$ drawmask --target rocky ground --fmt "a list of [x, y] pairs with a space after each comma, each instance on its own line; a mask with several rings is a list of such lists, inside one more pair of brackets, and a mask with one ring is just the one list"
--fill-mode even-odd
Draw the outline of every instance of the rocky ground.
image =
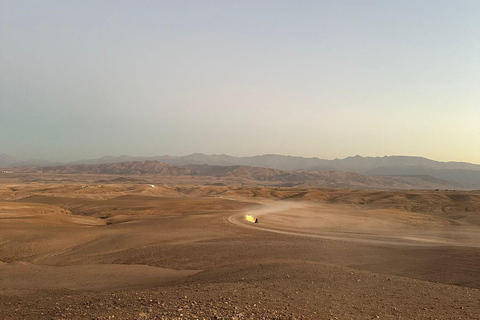
[[[469, 235], [478, 230], [475, 194], [457, 194], [456, 212], [448, 193], [402, 192], [394, 193], [370, 192], [357, 193], [355, 205], [351, 192], [313, 190], [303, 194], [300, 205], [294, 196], [300, 192], [290, 189], [284, 191], [226, 190], [217, 187], [167, 188], [153, 191], [151, 186], [127, 185], [86, 188], [82, 185], [32, 184], [14, 186], [5, 183], [0, 188], [0, 319], [480, 319], [480, 248]], [[403, 197], [411, 203], [419, 196], [423, 205], [431, 201], [430, 211], [398, 205]], [[263, 215], [258, 226], [240, 220], [245, 212]], [[415, 235], [421, 229], [422, 237], [402, 237], [403, 229]], [[343, 229], [334, 224], [336, 215], [341, 215]], [[366, 209], [359, 201], [370, 201]], [[307, 201], [308, 213], [298, 209], [305, 206]], [[280, 204], [291, 209], [278, 210]], [[470, 211], [459, 211], [466, 205]], [[291, 220], [303, 222], [296, 225]]]

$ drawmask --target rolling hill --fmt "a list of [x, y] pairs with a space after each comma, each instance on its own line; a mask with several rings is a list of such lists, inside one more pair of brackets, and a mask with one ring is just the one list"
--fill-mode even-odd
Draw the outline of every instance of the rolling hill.
[[207, 165], [228, 166], [239, 165], [295, 171], [342, 171], [358, 173], [373, 176], [430, 176], [438, 179], [451, 181], [474, 188], [480, 188], [480, 165], [463, 162], [443, 162], [431, 160], [423, 157], [405, 156], [365, 157], [360, 156], [348, 157], [344, 159], [325, 160], [325, 159], [278, 155], [263, 155], [247, 157], [235, 157], [227, 155], [207, 155], [200, 153], [196, 153], [186, 156], [131, 157], [127, 156], [116, 157], [106, 157], [83, 161], [91, 164], [109, 162], [135, 161], [154, 160], [174, 165]]
[[[140, 176], [145, 175], [160, 177], [175, 177], [182, 178], [182, 181], [190, 181], [194, 183], [201, 181], [209, 181], [229, 184], [244, 183], [254, 185], [268, 185], [289, 187], [294, 186], [339, 188], [363, 188], [396, 189], [463, 189], [467, 186], [453, 182], [422, 175], [406, 177], [398, 176], [370, 176], [352, 172], [326, 171], [294, 171], [238, 165], [228, 166], [196, 165], [175, 166], [157, 161], [135, 161], [115, 163], [84, 165], [69, 165], [50, 167], [33, 167], [17, 168], [16, 172], [25, 173], [39, 173], [67, 175], [72, 174], [104, 174], [121, 176], [130, 175]], [[120, 180], [116, 178], [111, 181], [116, 183]]]
[[[65, 171], [80, 170], [86, 165], [106, 165], [95, 169], [102, 171], [114, 170], [115, 166], [107, 166], [112, 164], [133, 162], [156, 161], [175, 166], [185, 166], [200, 165], [230, 167], [235, 166], [244, 166], [289, 171], [294, 171], [315, 172], [336, 171], [357, 173], [371, 177], [378, 176], [395, 176], [407, 179], [417, 179], [428, 176], [441, 180], [448, 180], [459, 186], [473, 189], [480, 188], [480, 165], [462, 162], [440, 162], [421, 157], [405, 156], [365, 157], [360, 156], [348, 157], [344, 159], [325, 160], [325, 159], [278, 155], [263, 155], [247, 157], [237, 157], [226, 155], [206, 155], [199, 152], [185, 156], [132, 157], [125, 155], [118, 157], [107, 156], [100, 158], [67, 163], [63, 165]], [[0, 167], [32, 166], [37, 167], [58, 166], [59, 164], [39, 160], [19, 161], [5, 154], [0, 154]], [[133, 164], [129, 171], [141, 173], [143, 169], [139, 169]], [[215, 170], [225, 171], [225, 168]], [[120, 173], [125, 169], [118, 169]], [[195, 169], [199, 170], [200, 166]], [[169, 170], [165, 168], [161, 170]]]

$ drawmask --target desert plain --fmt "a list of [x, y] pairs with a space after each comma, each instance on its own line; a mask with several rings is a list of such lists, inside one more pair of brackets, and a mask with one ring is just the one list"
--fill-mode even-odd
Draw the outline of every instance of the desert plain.
[[[7, 179], [0, 180], [0, 319], [480, 319], [480, 191], [426, 190], [363, 190], [233, 185], [155, 184], [135, 183], [127, 180], [107, 183], [77, 178], [76, 182], [49, 180], [26, 181]], [[248, 221], [246, 215], [258, 218], [259, 224]]]

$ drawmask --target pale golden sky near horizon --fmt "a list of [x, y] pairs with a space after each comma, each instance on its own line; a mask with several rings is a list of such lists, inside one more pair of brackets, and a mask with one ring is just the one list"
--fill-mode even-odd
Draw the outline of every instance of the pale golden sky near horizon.
[[66, 161], [110, 155], [181, 155], [197, 152], [244, 156], [270, 153], [332, 159], [350, 156], [416, 155], [438, 160], [480, 163], [480, 1], [153, 1], [36, 1], [2, 0], [0, 7], [0, 151], [16, 157]]

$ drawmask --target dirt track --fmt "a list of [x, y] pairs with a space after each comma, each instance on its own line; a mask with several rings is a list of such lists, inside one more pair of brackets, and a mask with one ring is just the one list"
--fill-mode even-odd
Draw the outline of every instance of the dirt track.
[[[0, 195], [4, 201], [0, 204], [0, 319], [95, 319], [184, 318], [256, 319], [260, 318], [359, 319], [478, 319], [480, 312], [480, 251], [476, 236], [479, 232], [474, 208], [466, 215], [438, 211], [426, 213], [379, 207], [367, 209], [354, 205], [329, 203], [312, 199], [297, 201], [248, 196], [249, 190], [228, 190], [212, 187], [157, 190], [147, 186], [133, 185], [86, 188], [80, 185], [33, 185], [5, 186]], [[260, 224], [247, 223], [244, 218], [246, 212], [259, 216]], [[285, 198], [295, 194], [295, 190], [286, 190]], [[453, 214], [462, 218], [452, 219]]]
[[[297, 236], [366, 243], [380, 245], [419, 246], [451, 246], [480, 247], [480, 236], [477, 226], [456, 225], [447, 219], [440, 217], [428, 216], [424, 214], [394, 210], [361, 210], [347, 206], [301, 202], [284, 202], [280, 203], [276, 202], [266, 202], [264, 207], [235, 214], [229, 217], [228, 221], [236, 225], [266, 231]], [[246, 213], [261, 220], [261, 224], [253, 224], [245, 219]]]

